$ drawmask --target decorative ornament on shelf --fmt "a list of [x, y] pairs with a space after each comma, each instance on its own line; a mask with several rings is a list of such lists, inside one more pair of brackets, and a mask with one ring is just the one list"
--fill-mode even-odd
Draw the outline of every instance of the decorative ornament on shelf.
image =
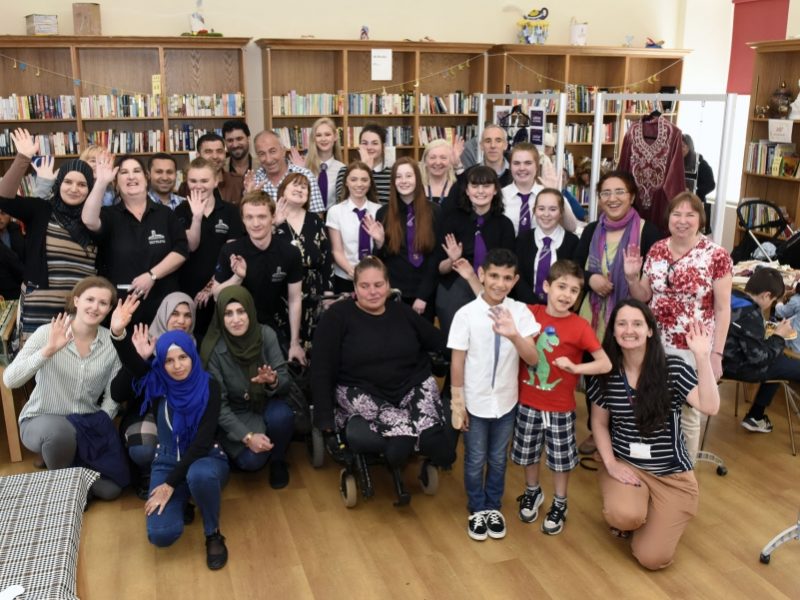
[[[791, 110], [788, 118], [792, 120], [800, 120], [800, 92], [798, 92], [798, 95], [794, 102], [789, 106], [791, 106]], [[800, 90], [800, 79], [798, 82], [798, 87]]]
[[655, 48], [662, 49], [665, 42], [666, 41], [662, 40], [656, 41], [649, 37], [647, 37], [645, 47], [648, 48]]
[[784, 119], [788, 118], [790, 111], [790, 105], [792, 100], [790, 91], [787, 86], [785, 81], [781, 81], [780, 87], [775, 90], [769, 99], [770, 117], [775, 118]]
[[756, 105], [754, 112], [754, 116], [757, 118], [767, 118], [769, 111], [769, 106], [760, 106]]
[[216, 37], [222, 37], [223, 33], [217, 33], [212, 29], [208, 30], [202, 11], [202, 4], [203, 0], [197, 0], [195, 11], [190, 14], [190, 27], [191, 31], [182, 33], [181, 36]]
[[540, 9], [533, 9], [525, 15], [516, 23], [520, 29], [518, 37], [520, 43], [537, 45], [541, 45], [546, 42], [549, 32], [549, 23], [547, 19], [549, 12], [547, 8], [544, 7]]
[[580, 22], [573, 16], [570, 22], [570, 45], [577, 46], [586, 46], [588, 37], [588, 22]]
[[360, 32], [360, 39], [363, 40], [369, 40], [369, 27], [366, 25], [362, 25]]
[[625, 35], [625, 40], [623, 44], [623, 47], [629, 48], [633, 46], [634, 36], [632, 35]]

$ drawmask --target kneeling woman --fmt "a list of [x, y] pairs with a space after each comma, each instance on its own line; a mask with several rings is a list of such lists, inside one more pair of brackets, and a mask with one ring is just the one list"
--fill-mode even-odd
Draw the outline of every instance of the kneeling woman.
[[151, 408], [156, 414], [159, 443], [152, 466], [149, 497], [145, 505], [148, 539], [158, 547], [169, 546], [181, 536], [184, 525], [184, 507], [191, 496], [202, 512], [206, 544], [208, 569], [221, 569], [227, 562], [227, 550], [219, 528], [221, 490], [228, 478], [229, 468], [225, 453], [214, 441], [220, 409], [220, 387], [202, 367], [193, 338], [181, 331], [168, 331], [155, 340], [140, 329], [134, 333], [132, 341], [141, 356], [156, 350], [148, 372], [136, 382], [137, 392], [144, 394], [143, 413]]
[[681, 429], [681, 409], [685, 402], [707, 415], [717, 414], [720, 399], [710, 360], [711, 338], [700, 323], [692, 323], [686, 336], [687, 344], [697, 363], [697, 373], [678, 357], [665, 355], [653, 314], [645, 304], [637, 300], [627, 299], [617, 304], [611, 315], [603, 346], [613, 365], [609, 374], [591, 379], [586, 394], [592, 402], [593, 432], [603, 464], [599, 474], [604, 516], [616, 536], [627, 537], [632, 532], [632, 552], [641, 565], [654, 571], [671, 565], [679, 541], [688, 523], [697, 512], [699, 495], [692, 459], [687, 452]]
[[393, 470], [398, 483], [400, 471], [416, 448], [438, 466], [449, 466], [455, 458], [453, 445], [449, 438], [437, 385], [432, 373], [428, 351], [441, 352], [446, 344], [442, 333], [407, 305], [400, 302], [387, 302], [390, 286], [385, 265], [376, 257], [365, 257], [354, 268], [355, 300], [338, 301], [322, 317], [315, 333], [313, 349], [312, 382], [315, 425], [324, 432], [343, 431], [353, 451], [382, 453]]
[[214, 317], [201, 348], [201, 353], [211, 375], [219, 382], [222, 392], [222, 404], [219, 423], [222, 433], [221, 444], [238, 468], [248, 471], [262, 469], [270, 459], [269, 484], [276, 490], [289, 484], [289, 473], [285, 455], [294, 430], [294, 414], [282, 396], [288, 394], [290, 382], [285, 359], [279, 345], [276, 333], [269, 326], [258, 324], [253, 298], [243, 286], [230, 286], [221, 291], [216, 302]]

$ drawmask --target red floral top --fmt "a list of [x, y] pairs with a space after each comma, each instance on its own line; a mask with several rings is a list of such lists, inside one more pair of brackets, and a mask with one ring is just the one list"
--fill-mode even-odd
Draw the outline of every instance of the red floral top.
[[726, 250], [705, 237], [701, 237], [700, 241], [685, 255], [675, 261], [669, 248], [668, 238], [656, 242], [648, 252], [643, 271], [648, 278], [653, 294], [649, 304], [659, 326], [663, 341], [667, 348], [688, 349], [685, 337], [689, 322], [699, 320], [708, 327], [712, 337], [714, 330], [714, 303], [713, 282], [732, 273], [732, 259]]

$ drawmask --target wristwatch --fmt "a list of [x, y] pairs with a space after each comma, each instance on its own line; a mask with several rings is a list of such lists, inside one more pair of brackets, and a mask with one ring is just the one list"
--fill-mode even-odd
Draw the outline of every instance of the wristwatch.
[[152, 281], [155, 282], [157, 281], [157, 277], [152, 270], [148, 270], [148, 273]]

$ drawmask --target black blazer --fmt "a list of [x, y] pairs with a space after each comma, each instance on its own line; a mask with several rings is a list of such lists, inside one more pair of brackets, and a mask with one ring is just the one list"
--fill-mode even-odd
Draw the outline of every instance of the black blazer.
[[[545, 299], [536, 295], [534, 291], [534, 262], [538, 250], [533, 229], [520, 233], [516, 242], [516, 252], [518, 259], [519, 272], [520, 278], [512, 292], [512, 296], [519, 301], [529, 304], [545, 304]], [[579, 238], [573, 233], [565, 231], [561, 245], [555, 251], [557, 259], [568, 259], [573, 260], [579, 243]]]

